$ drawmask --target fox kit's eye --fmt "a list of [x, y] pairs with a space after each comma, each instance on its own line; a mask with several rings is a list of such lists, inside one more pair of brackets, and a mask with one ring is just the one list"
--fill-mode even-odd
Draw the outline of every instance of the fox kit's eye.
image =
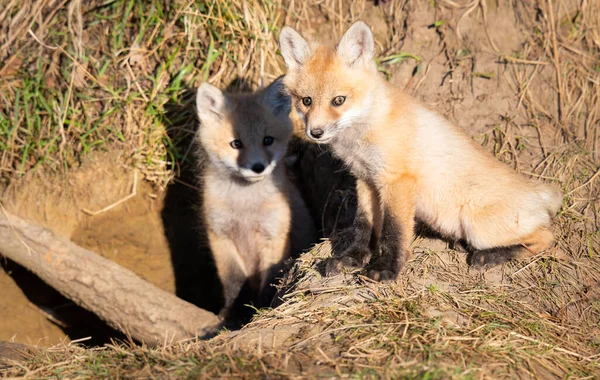
[[307, 107], [311, 105], [312, 104], [312, 100], [311, 97], [305, 97], [301, 99], [303, 100], [302, 101], [303, 105]]
[[335, 106], [340, 106], [345, 103], [346, 97], [344, 96], [336, 96], [332, 101], [332, 105]]
[[233, 140], [230, 144], [231, 147], [235, 149], [240, 149], [244, 146], [243, 145], [241, 141], [242, 140], [235, 139], [237, 140]]
[[273, 144], [274, 140], [274, 138], [270, 136], [265, 136], [263, 140], [263, 144], [266, 146], [269, 146]]

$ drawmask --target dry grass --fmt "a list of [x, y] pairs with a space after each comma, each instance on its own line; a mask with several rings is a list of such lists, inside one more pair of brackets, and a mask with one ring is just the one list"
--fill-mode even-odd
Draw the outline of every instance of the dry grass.
[[132, 1], [28, 0], [21, 1], [9, 0], [0, 12], [0, 176], [4, 184], [42, 167], [65, 172], [93, 150], [119, 148], [130, 162], [141, 170], [147, 180], [163, 187], [173, 178], [174, 168], [183, 158], [171, 136], [166, 133], [164, 124], [174, 123], [180, 125], [195, 119], [193, 114], [178, 115], [175, 121], [167, 115], [169, 108], [186, 100], [185, 94], [203, 80], [231, 90], [256, 88], [274, 79], [283, 69], [275, 36], [283, 23], [310, 23], [316, 13], [334, 18], [339, 30], [365, 7], [366, 1], [355, 2], [347, 11], [337, 1], [286, 2], [279, 0], [245, 2], [241, 1], [212, 2], [200, 0], [144, 3]]
[[[556, 224], [558, 250], [482, 273], [468, 270], [464, 256], [435, 241], [416, 240], [415, 256], [396, 285], [376, 285], [355, 274], [324, 280], [315, 269], [329, 253], [327, 242], [298, 260], [284, 284], [287, 293], [281, 306], [263, 312], [240, 332], [225, 332], [207, 342], [190, 341], [155, 349], [121, 343], [92, 350], [69, 344], [41, 352], [36, 358], [1, 372], [2, 376], [47, 377], [287, 377], [546, 378], [595, 378], [600, 376], [600, 156], [600, 3], [593, 1], [529, 2], [439, 1], [428, 5], [392, 0], [381, 6], [388, 33], [379, 41], [382, 61], [400, 52], [411, 37], [410, 28], [426, 7], [438, 36], [440, 54], [422, 54], [404, 64], [412, 68], [405, 87], [420, 97], [437, 69], [451, 81], [427, 91], [439, 91], [447, 103], [436, 103], [443, 112], [475, 94], [479, 81], [493, 81], [510, 89], [512, 109], [480, 136], [487, 148], [522, 172], [561, 185], [567, 195]], [[362, 2], [349, 6], [337, 1], [312, 1], [214, 2], [151, 2], [151, 6], [122, 1], [84, 5], [77, 1], [32, 1], [10, 2], [0, 13], [0, 81], [0, 142], [2, 150], [0, 168], [5, 179], [13, 179], [39, 165], [65, 169], [93, 149], [121, 148], [147, 179], [164, 186], [173, 175], [173, 165], [186, 154], [175, 149], [163, 125], [168, 104], [191, 101], [182, 94], [203, 79], [225, 87], [238, 78], [236, 85], [254, 87], [282, 72], [275, 37], [284, 21], [308, 29], [322, 27], [337, 37], [352, 18], [371, 16], [372, 3]], [[500, 28], [496, 8], [507, 9], [519, 20], [521, 31]], [[503, 38], [510, 32], [522, 34], [518, 50], [505, 51]], [[478, 63], [486, 59], [493, 61], [496, 72], [478, 71]], [[386, 67], [390, 74], [400, 76], [402, 68]], [[191, 113], [174, 122], [180, 126], [193, 117]], [[478, 26], [481, 33], [473, 37], [469, 31]]]
[[282, 22], [281, 1], [268, 1], [264, 3], [191, 1], [145, 3], [130, 1], [60, 1], [27, 0], [9, 1], [0, 14], [0, 114], [0, 172], [4, 180], [14, 179], [40, 166], [56, 170], [76, 164], [85, 154], [98, 149], [119, 148], [142, 170], [147, 179], [164, 186], [173, 174], [166, 162], [179, 159], [165, 132], [164, 124], [165, 104], [175, 101], [187, 89], [205, 80], [220, 86], [229, 86], [236, 78], [254, 88], [259, 82], [271, 80], [275, 61], [276, 43], [272, 36]]
[[[263, 313], [240, 332], [225, 332], [210, 341], [190, 341], [155, 349], [124, 344], [117, 344], [94, 349], [84, 349], [75, 345], [65, 345], [46, 351], [24, 365], [10, 369], [4, 374], [31, 377], [178, 377], [182, 376], [199, 377], [334, 377], [348, 375], [353, 377], [478, 378], [520, 377], [525, 378], [588, 378], [598, 375], [599, 344], [598, 327], [598, 289], [590, 289], [576, 297], [569, 295], [585, 288], [576, 281], [577, 271], [597, 271], [593, 263], [573, 264], [547, 257], [538, 259], [532, 264], [516, 264], [482, 274], [469, 272], [462, 255], [450, 250], [422, 248], [432, 242], [418, 242], [417, 258], [410, 263], [403, 278], [395, 285], [374, 284], [361, 277], [323, 279], [313, 269], [329, 252], [327, 244], [305, 256], [296, 265], [287, 283], [288, 293], [283, 304], [277, 308]], [[569, 299], [561, 310], [551, 310], [558, 296]]]

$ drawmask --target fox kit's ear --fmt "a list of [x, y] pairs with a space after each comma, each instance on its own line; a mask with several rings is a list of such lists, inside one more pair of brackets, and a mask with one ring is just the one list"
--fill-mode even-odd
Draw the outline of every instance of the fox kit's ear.
[[211, 118], [222, 118], [223, 114], [223, 109], [225, 102], [225, 97], [222, 91], [209, 83], [204, 82], [200, 86], [197, 93], [196, 102], [198, 116], [201, 122]]
[[268, 86], [264, 91], [262, 102], [276, 117], [280, 118], [282, 117], [287, 118], [291, 110], [291, 99], [283, 82], [283, 76], [281, 76]]
[[279, 36], [280, 50], [288, 69], [294, 69], [302, 65], [310, 55], [310, 49], [308, 44], [304, 38], [295, 30], [288, 26], [284, 26], [281, 31]]
[[374, 56], [374, 40], [372, 32], [369, 26], [362, 21], [357, 21], [352, 25], [343, 36], [337, 46], [337, 53], [349, 66], [353, 66], [358, 63], [367, 63], [371, 62]]

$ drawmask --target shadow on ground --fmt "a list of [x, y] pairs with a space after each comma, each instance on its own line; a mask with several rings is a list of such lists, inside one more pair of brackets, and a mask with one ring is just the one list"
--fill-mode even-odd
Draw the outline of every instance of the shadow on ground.
[[72, 340], [82, 339], [81, 344], [87, 347], [101, 346], [108, 343], [113, 339], [127, 342], [127, 337], [104, 322], [93, 313], [86, 310], [65, 297], [34, 274], [22, 266], [6, 258], [0, 258], [0, 266], [12, 279], [31, 303], [40, 309], [52, 323], [56, 325]]

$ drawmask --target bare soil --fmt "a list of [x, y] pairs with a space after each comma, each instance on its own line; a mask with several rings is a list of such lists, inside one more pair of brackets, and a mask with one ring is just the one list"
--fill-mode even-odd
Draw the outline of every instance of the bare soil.
[[[97, 212], [132, 193], [134, 172], [121, 164], [118, 152], [95, 154], [78, 168], [69, 172], [66, 177], [47, 177], [39, 173], [6, 190], [3, 197], [4, 208], [52, 229], [76, 243], [118, 263], [136, 273], [148, 281], [170, 292], [175, 292], [175, 285], [169, 245], [165, 236], [161, 214], [165, 193], [153, 189], [151, 185], [142, 180], [137, 181], [136, 195], [125, 202], [97, 215], [90, 215], [83, 210]], [[41, 282], [36, 277], [14, 263], [4, 260], [4, 271], [0, 271], [3, 296], [0, 302], [0, 339], [46, 346], [73, 339], [93, 337], [92, 343], [106, 343], [109, 338], [122, 336]]]

